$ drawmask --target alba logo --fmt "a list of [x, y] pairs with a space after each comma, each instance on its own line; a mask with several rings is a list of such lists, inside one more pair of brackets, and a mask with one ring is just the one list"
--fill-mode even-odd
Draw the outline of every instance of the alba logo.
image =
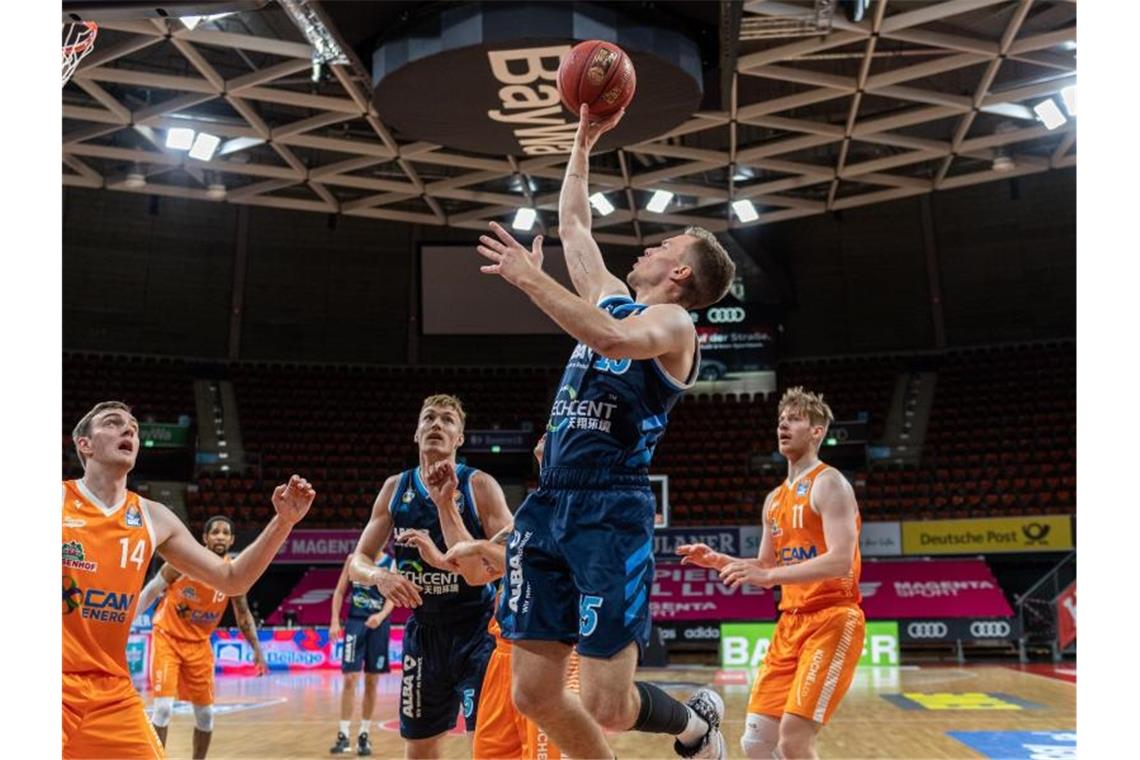
[[709, 322], [714, 324], [733, 323], [738, 323], [744, 321], [746, 314], [745, 310], [740, 307], [720, 307], [707, 310], [707, 315]]

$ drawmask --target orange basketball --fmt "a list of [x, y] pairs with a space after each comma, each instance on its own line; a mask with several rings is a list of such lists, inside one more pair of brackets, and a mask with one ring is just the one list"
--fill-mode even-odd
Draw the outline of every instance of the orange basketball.
[[636, 76], [633, 64], [627, 54], [615, 44], [599, 40], [590, 40], [575, 45], [563, 58], [558, 69], [557, 84], [562, 103], [573, 113], [578, 114], [580, 103], [586, 103], [591, 114], [598, 117], [605, 117], [620, 109], [628, 106], [632, 99], [636, 88]]

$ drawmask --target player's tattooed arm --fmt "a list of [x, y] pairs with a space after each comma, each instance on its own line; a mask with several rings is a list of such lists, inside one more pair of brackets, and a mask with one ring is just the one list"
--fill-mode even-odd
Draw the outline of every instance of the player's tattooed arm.
[[242, 595], [231, 597], [231, 602], [237, 624], [247, 642], [249, 643], [254, 653], [255, 673], [260, 676], [268, 672], [268, 668], [259, 642], [256, 621], [249, 607], [246, 595]]

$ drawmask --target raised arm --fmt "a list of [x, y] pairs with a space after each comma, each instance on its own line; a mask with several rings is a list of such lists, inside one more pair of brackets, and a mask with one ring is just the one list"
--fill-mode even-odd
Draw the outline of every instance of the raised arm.
[[385, 481], [375, 501], [370, 519], [361, 535], [354, 553], [349, 562], [348, 577], [355, 582], [376, 586], [386, 599], [390, 599], [399, 606], [418, 607], [422, 602], [418, 587], [398, 573], [376, 566], [374, 559], [391, 536], [393, 524], [389, 506], [398, 483], [398, 477], [392, 476]]
[[254, 662], [256, 675], [261, 676], [268, 672], [268, 667], [261, 649], [258, 637], [256, 621], [249, 607], [246, 596], [242, 594], [231, 598], [231, 602], [238, 628], [241, 630], [243, 636], [250, 645], [254, 653]]
[[581, 105], [580, 120], [567, 166], [559, 200], [559, 225], [558, 230], [571, 280], [578, 294], [592, 304], [608, 294], [628, 294], [628, 289], [622, 281], [607, 270], [600, 250], [592, 236], [592, 214], [589, 202], [588, 176], [590, 152], [600, 136], [617, 125], [624, 114], [624, 110], [619, 111], [600, 123], [590, 123], [588, 106]]
[[263, 573], [276, 555], [294, 525], [305, 516], [317, 493], [307, 481], [294, 474], [288, 483], [280, 485], [274, 490], [272, 501], [276, 514], [259, 536], [232, 561], [228, 562], [209, 550], [193, 537], [183, 523], [165, 506], [156, 502], [148, 501], [158, 553], [177, 570], [193, 577], [229, 596], [243, 595]]

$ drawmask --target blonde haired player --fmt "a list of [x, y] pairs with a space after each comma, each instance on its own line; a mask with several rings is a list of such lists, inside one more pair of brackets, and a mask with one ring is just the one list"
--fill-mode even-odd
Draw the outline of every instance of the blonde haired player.
[[768, 495], [764, 505], [762, 540], [757, 559], [733, 559], [702, 544], [679, 546], [682, 562], [720, 570], [721, 579], [733, 588], [745, 583], [766, 588], [782, 586], [781, 616], [752, 692], [741, 745], [747, 758], [815, 758], [815, 735], [830, 719], [850, 685], [863, 648], [865, 625], [859, 588], [861, 562], [858, 539], [861, 521], [853, 490], [841, 473], [818, 460], [818, 450], [834, 417], [821, 396], [797, 387], [789, 389], [779, 401], [778, 449], [788, 460], [788, 479]]
[[[268, 669], [258, 640], [256, 623], [244, 594], [230, 596], [165, 564], [143, 590], [137, 608], [142, 613], [157, 598], [162, 597], [154, 618], [151, 671], [153, 686], [152, 723], [164, 747], [176, 697], [192, 703], [195, 723], [192, 741], [192, 757], [196, 760], [205, 758], [211, 741], [214, 721], [214, 660], [211, 635], [220, 622], [227, 604], [232, 604], [237, 625], [253, 650], [256, 675], [264, 675]], [[235, 541], [234, 525], [229, 518], [219, 515], [208, 518], [203, 529], [203, 545], [220, 557], [226, 558]]]
[[138, 424], [125, 403], [115, 401], [98, 403], [77, 423], [72, 436], [85, 473], [81, 479], [63, 482], [62, 514], [62, 721], [64, 758], [163, 758], [164, 751], [130, 679], [126, 658], [127, 639], [148, 564], [156, 551], [174, 567], [230, 595], [244, 594], [266, 569], [294, 525], [305, 516], [316, 494], [309, 483], [296, 475], [274, 490], [272, 501], [276, 514], [261, 533], [236, 559], [227, 562], [200, 544], [169, 508], [127, 490], [127, 477], [134, 466], [139, 450]]

